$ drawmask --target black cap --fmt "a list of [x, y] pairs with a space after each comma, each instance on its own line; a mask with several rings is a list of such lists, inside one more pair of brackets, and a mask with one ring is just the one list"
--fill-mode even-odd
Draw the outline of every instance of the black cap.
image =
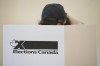
[[55, 18], [59, 20], [64, 20], [66, 17], [65, 11], [62, 5], [60, 4], [47, 4], [44, 8], [43, 10], [41, 19], [43, 20], [49, 18]]

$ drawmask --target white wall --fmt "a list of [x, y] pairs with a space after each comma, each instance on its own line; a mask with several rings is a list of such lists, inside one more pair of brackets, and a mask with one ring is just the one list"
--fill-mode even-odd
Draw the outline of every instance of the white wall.
[[100, 66], [100, 40], [99, 42], [100, 38], [100, 29], [99, 31], [100, 25], [100, 7], [99, 3], [100, 5], [100, 0], [0, 0], [0, 45], [1, 43], [0, 48], [0, 66], [2, 66], [2, 25], [5, 24], [37, 24], [38, 22], [41, 18], [41, 13], [44, 6], [49, 3], [59, 3], [63, 5], [65, 9], [68, 14], [73, 16], [75, 17], [86, 24], [96, 24], [97, 26], [97, 52], [98, 52], [97, 54], [98, 66]]

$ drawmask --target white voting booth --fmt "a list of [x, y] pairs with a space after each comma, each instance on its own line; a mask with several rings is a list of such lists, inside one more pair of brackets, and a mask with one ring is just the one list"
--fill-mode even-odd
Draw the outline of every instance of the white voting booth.
[[77, 26], [74, 25], [70, 26], [50, 26], [26, 25], [4, 25], [3, 28], [3, 66], [96, 66], [96, 30], [95, 26], [90, 25], [84, 26], [85, 25]]

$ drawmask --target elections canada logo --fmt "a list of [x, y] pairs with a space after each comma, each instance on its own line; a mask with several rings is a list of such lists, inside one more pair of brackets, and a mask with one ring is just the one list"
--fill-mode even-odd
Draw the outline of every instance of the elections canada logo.
[[16, 54], [58, 54], [58, 41], [32, 41], [20, 40], [20, 41], [13, 39], [10, 43], [10, 44], [13, 48], [13, 53]]

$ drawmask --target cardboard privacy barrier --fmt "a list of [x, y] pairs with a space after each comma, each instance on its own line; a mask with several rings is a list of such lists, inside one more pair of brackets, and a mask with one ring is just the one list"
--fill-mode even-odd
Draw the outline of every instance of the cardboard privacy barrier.
[[4, 25], [3, 28], [3, 66], [96, 66], [96, 31], [95, 26], [46, 26], [24, 25]]

